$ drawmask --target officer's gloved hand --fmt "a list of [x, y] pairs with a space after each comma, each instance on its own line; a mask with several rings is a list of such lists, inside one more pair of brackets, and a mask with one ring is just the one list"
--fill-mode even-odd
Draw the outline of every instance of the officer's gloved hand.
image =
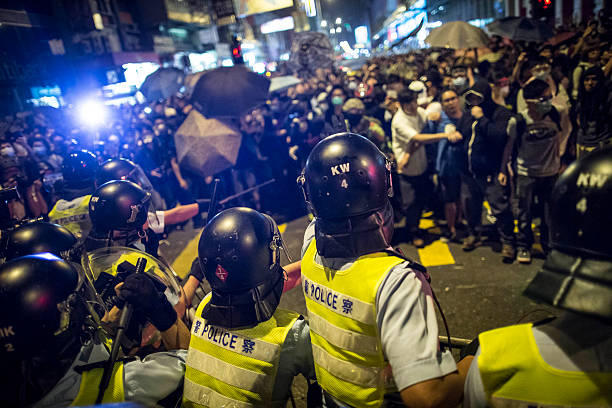
[[164, 294], [158, 291], [150, 277], [144, 274], [133, 274], [128, 276], [122, 285], [118, 287], [118, 294], [119, 298], [133, 305], [137, 311], [141, 311], [158, 330], [163, 332], [167, 330], [176, 322], [177, 318], [176, 312]]
[[195, 277], [201, 283], [204, 279], [204, 274], [199, 261], [199, 258], [196, 257], [192, 263], [191, 268], [189, 275]]

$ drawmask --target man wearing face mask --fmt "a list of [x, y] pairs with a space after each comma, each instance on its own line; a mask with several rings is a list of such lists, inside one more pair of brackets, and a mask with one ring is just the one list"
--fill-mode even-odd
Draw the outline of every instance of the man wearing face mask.
[[[569, 137], [572, 130], [572, 125], [569, 114], [570, 102], [569, 96], [561, 83], [557, 83], [551, 74], [551, 66], [548, 59], [541, 57], [535, 57], [530, 60], [532, 78], [528, 82], [535, 78], [546, 82], [550, 88], [552, 95], [551, 102], [560, 115], [560, 122], [562, 134], [559, 148], [561, 156], [564, 154]], [[517, 114], [527, 110], [527, 104], [522, 89], [518, 91], [517, 100]]]
[[506, 98], [510, 95], [510, 80], [504, 72], [495, 70], [491, 74], [491, 83], [492, 97], [493, 101], [499, 105], [506, 107], [507, 109], [511, 109], [511, 105], [506, 102]]
[[329, 102], [330, 108], [326, 113], [324, 131], [325, 135], [330, 135], [345, 131], [346, 131], [346, 122], [342, 111], [342, 107], [347, 98], [346, 94], [343, 88], [339, 86], [335, 86], [331, 91], [329, 95]]
[[515, 148], [517, 152], [516, 161], [517, 180], [516, 185], [516, 194], [518, 201], [518, 226], [517, 245], [518, 249], [517, 260], [522, 263], [531, 263], [531, 247], [533, 243], [533, 234], [531, 226], [534, 201], [534, 196], [538, 196], [538, 201], [544, 205], [544, 216], [540, 225], [541, 244], [544, 251], [548, 253], [548, 229], [552, 190], [557, 178], [560, 167], [560, 145], [562, 136], [559, 111], [552, 105], [552, 91], [547, 82], [538, 79], [534, 79], [522, 88], [528, 108], [520, 113]]
[[345, 118], [348, 131], [354, 133], [359, 134], [366, 137], [384, 152], [390, 150], [390, 146], [388, 146], [384, 131], [380, 125], [374, 118], [364, 116], [365, 110], [365, 106], [363, 102], [356, 98], [351, 98], [345, 102], [342, 109]]
[[451, 71], [452, 81], [452, 87], [458, 95], [462, 95], [470, 86], [468, 78], [468, 69], [462, 62], [456, 62]]
[[514, 243], [514, 224], [509, 200], [510, 194], [510, 187], [508, 170], [502, 159], [505, 147], [508, 142], [509, 135], [513, 135], [516, 131], [516, 120], [510, 111], [494, 102], [491, 96], [491, 88], [486, 80], [479, 80], [474, 85], [465, 95], [466, 104], [471, 107], [470, 112], [473, 118], [471, 136], [466, 142], [465, 147], [467, 154], [468, 171], [462, 175], [462, 193], [468, 228], [468, 235], [463, 242], [463, 251], [471, 251], [481, 244], [482, 216], [483, 200], [486, 198], [496, 219], [496, 225], [502, 246], [502, 257], [504, 262], [512, 262], [515, 256]]

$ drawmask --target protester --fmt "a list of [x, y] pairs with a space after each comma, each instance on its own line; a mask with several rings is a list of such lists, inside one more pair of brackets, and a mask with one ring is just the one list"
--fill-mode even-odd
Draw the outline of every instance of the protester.
[[534, 198], [537, 196], [544, 209], [544, 213], [540, 227], [540, 241], [545, 254], [549, 250], [548, 245], [549, 241], [548, 230], [552, 190], [560, 168], [560, 145], [562, 137], [560, 114], [552, 104], [552, 91], [548, 83], [539, 79], [535, 79], [523, 87], [527, 109], [521, 113], [522, 119], [518, 127], [516, 136], [517, 152], [516, 161], [517, 183], [516, 192], [518, 203], [518, 223], [519, 231], [517, 237], [518, 254], [516, 259], [522, 263], [531, 263], [531, 247], [533, 243], [533, 235], [531, 226]]
[[467, 154], [468, 173], [463, 175], [465, 208], [468, 226], [468, 234], [463, 243], [463, 249], [469, 252], [481, 244], [482, 205], [485, 196], [491, 208], [502, 245], [502, 258], [508, 262], [512, 262], [515, 255], [513, 230], [514, 226], [510, 203], [510, 186], [506, 178], [497, 175], [507, 173], [502, 158], [509, 135], [516, 133], [516, 121], [509, 110], [493, 102], [490, 85], [485, 80], [479, 80], [465, 94], [466, 103], [471, 107], [470, 111], [473, 121], [471, 137], [466, 142], [465, 147]]

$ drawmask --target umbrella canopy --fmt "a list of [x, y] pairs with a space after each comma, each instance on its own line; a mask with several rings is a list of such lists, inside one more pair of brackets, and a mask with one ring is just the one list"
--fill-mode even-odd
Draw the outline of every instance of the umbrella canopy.
[[489, 39], [483, 30], [479, 28], [462, 21], [455, 21], [446, 23], [439, 27], [432, 30], [425, 41], [434, 47], [439, 47], [456, 49], [477, 48], [487, 46]]
[[148, 101], [152, 101], [162, 99], [167, 99], [179, 91], [184, 81], [185, 75], [181, 70], [174, 68], [161, 68], [148, 76], [142, 84], [139, 90]]
[[308, 78], [316, 76], [316, 68], [331, 68], [333, 63], [333, 58], [334, 50], [327, 35], [317, 32], [309, 31], [293, 33], [292, 40], [291, 53], [289, 63], [292, 68], [300, 78]]
[[192, 94], [192, 105], [208, 118], [217, 117], [239, 117], [255, 107], [264, 103], [267, 99], [270, 83], [269, 79], [251, 71], [243, 65], [238, 65], [231, 67], [223, 67], [204, 73], [197, 82]]
[[206, 71], [200, 71], [200, 72], [189, 74], [185, 77], [184, 84], [184, 89], [183, 93], [185, 97], [190, 98], [197, 83], [200, 78]]
[[496, 20], [486, 26], [488, 30], [492, 35], [493, 34], [512, 39], [514, 41], [543, 42], [549, 39], [554, 35], [552, 30], [546, 23], [524, 17], [507, 17]]
[[271, 78], [271, 82], [269, 91], [270, 93], [274, 92], [278, 92], [286, 89], [290, 87], [298, 84], [302, 82], [301, 79], [294, 76], [280, 76]]
[[192, 110], [177, 131], [174, 137], [178, 161], [180, 165], [204, 177], [213, 175], [235, 165], [237, 159], [242, 137], [240, 131], [229, 124], [216, 119], [208, 119], [196, 110]]

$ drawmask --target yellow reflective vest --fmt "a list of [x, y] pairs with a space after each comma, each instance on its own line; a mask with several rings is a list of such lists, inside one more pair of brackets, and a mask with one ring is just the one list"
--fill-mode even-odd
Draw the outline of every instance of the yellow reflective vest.
[[564, 371], [553, 367], [546, 363], [540, 354], [532, 332], [532, 324], [524, 324], [497, 329], [479, 335], [481, 353], [478, 359], [478, 366], [490, 406], [572, 406], [578, 407], [595, 406], [610, 406], [612, 402], [612, 373]]
[[92, 195], [85, 195], [74, 199], [70, 201], [60, 200], [56, 203], [49, 213], [49, 221], [63, 226], [73, 233], [80, 243], [86, 238], [92, 228], [92, 224], [89, 215], [89, 203]]
[[379, 407], [383, 402], [385, 392], [395, 391], [387, 361], [384, 357], [376, 320], [375, 300], [379, 286], [389, 271], [405, 260], [383, 253], [373, 253], [358, 258], [349, 269], [338, 271], [325, 268], [315, 262], [316, 242], [313, 238], [302, 260], [301, 266], [303, 290], [306, 300], [317, 381], [325, 391], [342, 402], [355, 407]]
[[[94, 405], [99, 391], [99, 386], [103, 373], [103, 368], [98, 368], [83, 372], [81, 379], [80, 388], [76, 398], [70, 406], [90, 406]], [[116, 403], [125, 401], [125, 397], [123, 377], [124, 365], [122, 361], [115, 364], [109, 384], [104, 394], [102, 403]]]
[[300, 315], [295, 313], [278, 309], [269, 320], [249, 329], [230, 330], [208, 324], [201, 316], [203, 310], [211, 295], [209, 294], [198, 306], [195, 320], [192, 326], [190, 343], [186, 364], [183, 398], [183, 407], [232, 407], [236, 408], [284, 406], [285, 401], [272, 402], [272, 394], [279, 362], [280, 351], [287, 335]]

